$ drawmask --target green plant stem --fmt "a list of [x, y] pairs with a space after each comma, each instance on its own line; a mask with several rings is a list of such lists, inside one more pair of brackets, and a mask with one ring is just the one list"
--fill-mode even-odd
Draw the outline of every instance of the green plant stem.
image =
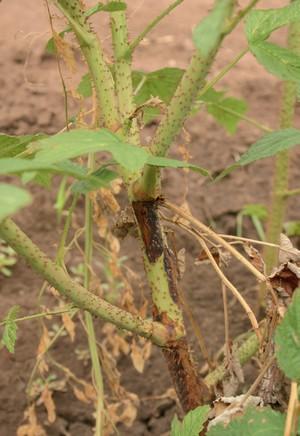
[[226, 30], [227, 33], [230, 33], [237, 25], [248, 13], [251, 9], [253, 9], [260, 0], [251, 0], [247, 6], [243, 9], [238, 12], [233, 18], [230, 22], [227, 29]]
[[[43, 318], [50, 316], [54, 316], [59, 315], [66, 313], [70, 313], [72, 310], [73, 309], [72, 306], [69, 306], [68, 308], [55, 311], [43, 312], [38, 313], [22, 317], [14, 319], [14, 322], [19, 322], [36, 319]], [[4, 320], [5, 321], [0, 322], [0, 325], [4, 325], [8, 322]]]
[[205, 85], [197, 95], [197, 99], [204, 95], [204, 94], [223, 78], [244, 56], [248, 53], [249, 49], [247, 46], [246, 48], [241, 51], [237, 56], [222, 69], [219, 72], [213, 79], [205, 84]]
[[65, 249], [66, 245], [67, 239], [71, 225], [73, 212], [76, 206], [79, 195], [75, 194], [73, 197], [72, 202], [68, 210], [68, 212], [64, 225], [63, 231], [60, 240], [56, 256], [56, 261], [58, 265], [63, 266], [64, 264]]
[[[95, 331], [92, 316], [88, 311], [85, 311], [85, 320], [92, 366], [93, 382], [97, 394], [96, 411], [96, 419], [95, 436], [102, 436], [104, 424], [104, 393], [102, 372], [99, 358]], [[90, 271], [93, 255], [93, 229], [92, 202], [88, 194], [86, 194], [85, 199], [85, 253], [84, 266], [84, 286], [86, 289], [90, 289], [90, 280], [91, 276]], [[94, 156], [91, 152], [88, 157], [88, 167], [90, 170], [94, 170]]]
[[[259, 343], [256, 335], [252, 333], [246, 341], [238, 348], [235, 354], [239, 361], [241, 365], [244, 365], [251, 357], [255, 355], [259, 347]], [[213, 371], [206, 376], [204, 380], [207, 385], [211, 387], [215, 385], [219, 382], [223, 380], [228, 370], [227, 364], [228, 363], [224, 362]]]
[[135, 333], [151, 340], [158, 345], [162, 346], [171, 340], [181, 336], [182, 333], [176, 331], [170, 335], [169, 330], [160, 323], [134, 316], [128, 312], [109, 303], [85, 289], [85, 288], [71, 278], [63, 269], [48, 258], [25, 234], [11, 219], [5, 219], [0, 225], [0, 237], [6, 241], [15, 251], [25, 259], [32, 268], [64, 296], [71, 300], [77, 307], [88, 311], [92, 314], [114, 324], [118, 327]]
[[163, 19], [174, 9], [184, 1], [185, 0], [177, 0], [172, 3], [164, 10], [152, 21], [148, 24], [144, 30], [131, 42], [128, 48], [124, 54], [120, 56], [122, 56], [126, 57], [131, 55], [134, 50], [147, 35], [149, 33], [153, 30], [154, 26], [155, 28], [159, 22]]
[[[220, 46], [225, 36], [232, 31], [242, 17], [240, 17], [228, 31], [224, 32], [206, 57], [203, 57], [200, 52], [196, 50], [173, 96], [165, 114], [162, 119], [156, 131], [151, 144], [151, 151], [154, 155], [165, 156], [173, 141], [182, 128], [183, 124], [198, 96], [201, 89], [205, 87], [205, 79], [214, 60]], [[159, 181], [158, 177], [159, 173], [157, 169], [152, 167], [146, 167], [142, 178], [135, 188], [135, 194], [138, 199], [156, 198], [159, 194]], [[239, 54], [237, 58], [233, 60], [231, 64], [228, 68], [231, 69], [248, 50], [246, 49]], [[228, 17], [230, 19], [233, 8], [229, 8]], [[227, 68], [225, 72], [220, 74], [226, 74]]]
[[[287, 196], [282, 194], [288, 191], [289, 175], [289, 151], [283, 151], [278, 154], [275, 159], [275, 164], [271, 203], [269, 215], [269, 220], [267, 226], [266, 238], [268, 242], [278, 244], [282, 230], [285, 216], [287, 200]], [[280, 117], [280, 128], [290, 128], [293, 124], [297, 94], [297, 83], [286, 80], [283, 84], [282, 107]], [[292, 51], [299, 52], [300, 46], [300, 22], [289, 25], [288, 46]], [[266, 271], [270, 274], [273, 268], [277, 263], [278, 251], [266, 246], [264, 253], [264, 257], [266, 265]]]
[[281, 192], [283, 193], [281, 194], [285, 197], [289, 197], [297, 195], [300, 195], [300, 188], [298, 188], [294, 189]]
[[84, 15], [84, 11], [80, 0], [57, 0], [56, 4], [68, 20], [71, 27], [77, 38], [84, 56], [88, 65], [89, 69], [94, 85], [103, 120], [105, 126], [113, 131], [117, 130], [119, 126], [119, 118], [115, 98], [113, 77], [105, 60], [102, 48], [98, 39], [91, 29]]
[[[126, 11], [119, 11], [110, 13], [110, 19], [115, 62], [114, 65], [116, 91], [118, 103], [118, 107], [121, 120], [123, 134], [129, 142], [139, 146], [140, 144], [139, 130], [136, 118], [130, 119], [131, 115], [134, 113], [135, 109], [132, 77], [131, 56], [123, 56], [129, 47], [128, 38], [128, 33], [126, 15]], [[125, 182], [130, 183], [130, 181], [138, 178], [139, 174], [130, 174], [125, 172], [124, 174]]]

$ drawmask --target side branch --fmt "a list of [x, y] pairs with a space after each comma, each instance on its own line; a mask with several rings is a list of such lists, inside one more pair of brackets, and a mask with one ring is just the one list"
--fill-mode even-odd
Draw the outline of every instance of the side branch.
[[171, 340], [178, 339], [180, 336], [176, 330], [172, 330], [172, 338], [168, 329], [158, 322], [143, 319], [113, 305], [98, 297], [73, 280], [63, 269], [48, 258], [31, 240], [11, 219], [6, 219], [0, 225], [0, 237], [6, 241], [15, 251], [25, 259], [32, 268], [64, 296], [73, 302], [79, 308], [87, 311], [94, 315], [114, 324], [118, 327], [142, 336], [150, 340], [159, 346], [163, 346]]

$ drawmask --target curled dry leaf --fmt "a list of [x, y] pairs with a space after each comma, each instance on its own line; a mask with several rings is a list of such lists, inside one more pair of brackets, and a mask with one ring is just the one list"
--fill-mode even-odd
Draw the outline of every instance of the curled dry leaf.
[[250, 396], [244, 401], [245, 394], [233, 397], [222, 397], [218, 399], [214, 402], [214, 406], [210, 413], [210, 417], [211, 419], [209, 423], [208, 428], [209, 429], [217, 424], [221, 424], [225, 425], [229, 424], [231, 420], [238, 416], [242, 415], [244, 409], [250, 406], [255, 407], [259, 407], [262, 403], [262, 398], [255, 396]]
[[76, 63], [72, 48], [71, 47], [66, 41], [65, 39], [61, 37], [58, 33], [54, 31], [53, 33], [53, 37], [55, 45], [57, 52], [62, 58], [66, 64], [71, 73], [74, 73], [76, 70]]
[[246, 242], [243, 246], [244, 250], [248, 256], [250, 260], [250, 261], [255, 268], [262, 273], [265, 274], [265, 264], [261, 255], [258, 250], [254, 248], [251, 244], [247, 243]]
[[179, 280], [181, 280], [185, 272], [186, 267], [185, 260], [185, 248], [181, 248], [177, 253], [177, 263], [179, 278]]
[[24, 416], [28, 423], [23, 425], [19, 426], [16, 432], [17, 436], [47, 436], [45, 431], [41, 425], [39, 425], [37, 419], [35, 411], [35, 405], [33, 404], [26, 409]]
[[43, 403], [46, 409], [49, 423], [53, 423], [56, 419], [56, 409], [55, 404], [52, 397], [52, 391], [48, 389], [50, 388], [46, 384], [43, 391], [42, 391], [39, 403]]
[[[231, 258], [231, 257], [230, 253], [226, 252], [223, 251], [216, 247], [212, 247], [211, 246], [210, 251], [215, 260], [219, 266], [227, 267]], [[201, 250], [195, 261], [196, 266], [197, 265], [205, 263], [210, 263], [210, 261], [205, 251]]]
[[143, 373], [144, 368], [146, 360], [150, 357], [151, 351], [151, 343], [152, 342], [141, 339], [139, 340], [143, 343], [140, 345], [138, 345], [134, 338], [131, 344], [131, 359], [135, 368], [139, 373]]
[[291, 241], [286, 235], [282, 234], [280, 236], [280, 245], [281, 249], [279, 251], [279, 263], [281, 264], [289, 262], [299, 262], [300, 260], [300, 250], [296, 249], [293, 245]]
[[127, 355], [129, 353], [130, 349], [129, 345], [125, 339], [117, 333], [117, 331], [116, 327], [111, 324], [105, 324], [102, 330], [105, 334], [106, 336], [103, 343], [106, 348], [108, 348], [114, 357], [119, 357], [121, 353], [121, 352]]
[[88, 398], [88, 397], [85, 392], [84, 392], [80, 389], [75, 386], [72, 386], [73, 392], [76, 398], [80, 401], [84, 403], [88, 404], [92, 402], [91, 398]]
[[131, 427], [136, 418], [137, 414], [137, 409], [139, 405], [138, 397], [134, 394], [128, 392], [127, 398], [126, 398], [119, 402], [107, 406], [108, 411], [110, 418], [114, 425], [120, 422], [127, 427]]
[[68, 313], [63, 313], [62, 316], [62, 321], [65, 328], [69, 335], [72, 342], [74, 342], [75, 336], [75, 324]]
[[281, 264], [278, 268], [274, 269], [273, 273], [269, 277], [270, 281], [273, 288], [281, 298], [287, 297], [291, 297], [296, 288], [299, 286], [300, 272], [300, 268], [295, 264], [291, 262], [287, 262], [286, 264]]
[[37, 356], [39, 359], [39, 369], [42, 375], [48, 371], [48, 366], [43, 356], [48, 348], [50, 341], [49, 333], [44, 323], [43, 326], [43, 332], [41, 337], [40, 340], [37, 351]]

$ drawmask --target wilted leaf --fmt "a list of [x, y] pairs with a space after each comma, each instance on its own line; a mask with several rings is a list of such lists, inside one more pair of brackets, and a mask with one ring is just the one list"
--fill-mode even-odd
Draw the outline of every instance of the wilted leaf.
[[210, 55], [218, 44], [221, 39], [224, 30], [227, 24], [227, 20], [230, 16], [233, 6], [233, 2], [230, 0], [216, 0], [215, 4], [212, 10], [196, 27], [193, 33], [193, 40], [196, 47], [205, 58]]
[[8, 312], [8, 313], [4, 319], [5, 324], [4, 326], [4, 330], [2, 340], [2, 344], [7, 348], [10, 353], [14, 353], [15, 348], [15, 344], [17, 337], [17, 324], [15, 321], [17, 317], [20, 310], [20, 306], [16, 305], [15, 304]]
[[276, 352], [277, 361], [280, 367], [284, 372], [286, 376], [295, 381], [300, 381], [300, 289], [297, 289], [294, 293], [292, 303], [290, 304], [282, 321], [276, 330], [275, 336]]
[[210, 436], [282, 436], [284, 433], [285, 419], [286, 415], [266, 407], [262, 408], [257, 408], [249, 407], [241, 417], [234, 419], [225, 427], [221, 424], [212, 427], [206, 435]]
[[[214, 401], [212, 410], [210, 413], [210, 417], [212, 418], [209, 422], [208, 428], [209, 430], [213, 428], [218, 424], [217, 429], [222, 425], [223, 427], [228, 424], [237, 417], [242, 416], [244, 409], [251, 407], [253, 408], [262, 405], [262, 398], [257, 396], [250, 396], [246, 399], [244, 395], [239, 395], [237, 396], [221, 397]], [[243, 406], [240, 405], [243, 401]], [[242, 432], [241, 436], [244, 434]]]
[[184, 418], [181, 423], [176, 416], [173, 418], [171, 426], [171, 436], [199, 436], [200, 431], [203, 429], [203, 426], [208, 417], [208, 414], [210, 410], [210, 406], [200, 406], [193, 410], [188, 413]]

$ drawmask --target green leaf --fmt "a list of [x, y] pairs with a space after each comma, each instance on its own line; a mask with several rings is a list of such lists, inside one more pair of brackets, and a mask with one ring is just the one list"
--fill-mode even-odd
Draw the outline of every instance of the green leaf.
[[171, 68], [167, 67], [167, 68], [160, 69], [149, 73], [145, 73], [138, 71], [133, 72], [133, 85], [134, 89], [139, 89], [135, 96], [135, 101], [137, 105], [141, 105], [147, 101], [152, 97], [157, 97], [167, 104], [169, 103], [182, 77], [184, 70], [177, 68]]
[[147, 160], [147, 164], [159, 167], [178, 168], [187, 168], [199, 173], [205, 177], [209, 177], [210, 175], [209, 171], [203, 168], [196, 165], [190, 164], [192, 163], [177, 160], [163, 157], [149, 156]]
[[[141, 106], [153, 97], [159, 99], [166, 104], [168, 104], [175, 92], [184, 72], [184, 70], [177, 68], [170, 68], [168, 67], [148, 73], [138, 71], [134, 71], [132, 76], [133, 84], [133, 88], [136, 90], [134, 100], [137, 106]], [[143, 107], [143, 120], [145, 124], [148, 124], [156, 118], [160, 113], [160, 109], [156, 107]]]
[[215, 181], [217, 181], [224, 177], [228, 175], [234, 170], [240, 167], [251, 163], [258, 160], [273, 156], [277, 154], [282, 151], [287, 150], [295, 146], [300, 144], [300, 130], [291, 128], [275, 131], [264, 136], [249, 148], [247, 152], [235, 163], [231, 165], [225, 169], [216, 177]]
[[85, 194], [103, 187], [108, 187], [109, 183], [118, 177], [118, 174], [104, 167], [100, 167], [97, 171], [93, 172], [88, 180], [84, 181], [79, 181], [74, 183], [71, 189], [73, 193]]
[[248, 204], [243, 207], [241, 211], [242, 215], [246, 216], [255, 217], [256, 217], [261, 220], [265, 220], [267, 218], [268, 214], [267, 208], [264, 205], [260, 204]]
[[30, 194], [26, 191], [20, 188], [10, 185], [4, 183], [0, 183], [0, 196], [1, 200], [0, 205], [0, 221], [13, 214], [23, 207], [31, 203], [31, 198]]
[[[46, 52], [50, 54], [55, 54], [56, 52], [56, 48], [55, 41], [53, 37], [51, 37], [47, 42], [45, 49]], [[71, 27], [67, 27], [62, 31], [58, 33], [58, 34], [60, 38], [64, 38], [64, 36], [66, 33], [70, 33], [72, 31]]]
[[243, 117], [247, 110], [247, 105], [245, 101], [232, 97], [226, 97], [224, 91], [217, 91], [213, 89], [209, 89], [199, 100], [205, 103], [208, 113], [212, 115], [218, 123], [222, 125], [230, 134], [234, 134], [236, 131], [239, 122]]
[[253, 10], [247, 15], [246, 22], [246, 27], [245, 27], [247, 39], [251, 43], [258, 41], [262, 41], [268, 38], [273, 31], [290, 23], [300, 21], [300, 1], [298, 0], [291, 3], [291, 4], [285, 7], [276, 9], [258, 10]]
[[15, 156], [24, 151], [27, 145], [47, 136], [43, 134], [30, 135], [20, 136], [12, 136], [0, 133], [0, 158], [11, 157]]
[[199, 436], [199, 432], [203, 429], [203, 426], [208, 417], [208, 414], [210, 410], [210, 406], [200, 406], [193, 410], [188, 413], [184, 418], [181, 423], [176, 416], [173, 419], [171, 426], [171, 436]]
[[271, 73], [284, 80], [300, 81], [300, 56], [285, 48], [280, 47], [277, 45], [264, 41], [258, 42], [249, 46], [251, 51], [258, 61], [260, 63]]
[[38, 151], [33, 161], [40, 163], [46, 163], [51, 164], [74, 158], [91, 152], [104, 151], [110, 152], [119, 164], [128, 170], [134, 172], [140, 170], [146, 162], [149, 154], [145, 149], [125, 143], [119, 139], [116, 135], [105, 129], [96, 131], [80, 129], [70, 131], [55, 135], [39, 142], [40, 151]]
[[289, 306], [282, 321], [277, 328], [275, 334], [276, 356], [278, 364], [288, 378], [300, 382], [300, 289], [297, 289], [294, 294], [292, 303]]
[[232, 420], [225, 428], [221, 423], [212, 427], [211, 427], [206, 436], [282, 436], [284, 433], [285, 419], [285, 415], [275, 411], [270, 408], [254, 409], [256, 408], [249, 407], [242, 416]]
[[[110, 1], [109, 3], [104, 5], [104, 4], [99, 3], [98, 5], [98, 9], [93, 12], [94, 13], [98, 12], [99, 11], [112, 12], [123, 11], [127, 9], [127, 6], [125, 2], [115, 1]], [[97, 7], [96, 5], [95, 7], [90, 9], [88, 12], [92, 11], [90, 10], [92, 9], [96, 9]], [[91, 14], [86, 16], [89, 16], [93, 14], [91, 13], [89, 13]]]
[[227, 19], [232, 8], [233, 0], [217, 0], [214, 7], [210, 13], [198, 24], [193, 33], [193, 40], [196, 47], [201, 53], [204, 57], [208, 57], [215, 48], [219, 42], [222, 36], [224, 30], [227, 23]]
[[296, 236], [300, 236], [300, 221], [289, 221], [285, 223], [284, 224], [284, 230], [288, 237]]
[[14, 305], [9, 311], [4, 320], [5, 324], [4, 329], [2, 340], [2, 343], [7, 349], [10, 353], [14, 353], [16, 338], [17, 338], [16, 333], [17, 335], [17, 325], [15, 321], [20, 310], [20, 306]]
[[287, 150], [295, 146], [300, 144], [300, 130], [290, 128], [276, 131], [268, 134], [264, 136], [249, 148], [249, 149], [239, 160], [236, 164], [242, 165], [246, 165], [257, 160], [273, 156], [282, 151]]
[[82, 97], [87, 98], [92, 96], [92, 85], [91, 78], [89, 73], [88, 73], [83, 76], [82, 77], [80, 82], [77, 88], [77, 91]]

